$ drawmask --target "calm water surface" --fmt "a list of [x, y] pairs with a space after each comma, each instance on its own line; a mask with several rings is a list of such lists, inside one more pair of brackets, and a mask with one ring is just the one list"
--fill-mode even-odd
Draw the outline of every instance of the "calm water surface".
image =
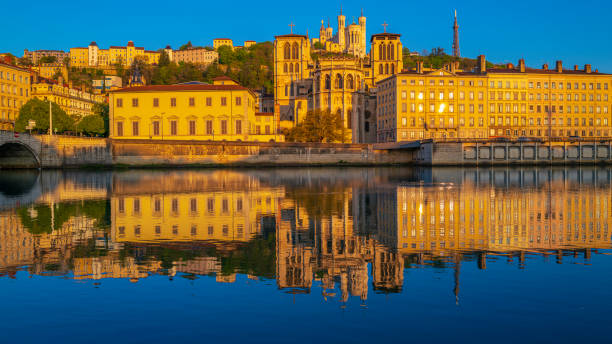
[[0, 324], [1, 342], [128, 343], [177, 342], [337, 342], [555, 342], [612, 341], [612, 168], [574, 168], [414, 169], [410, 168], [105, 171], [101, 172], [55, 171], [0, 172]]

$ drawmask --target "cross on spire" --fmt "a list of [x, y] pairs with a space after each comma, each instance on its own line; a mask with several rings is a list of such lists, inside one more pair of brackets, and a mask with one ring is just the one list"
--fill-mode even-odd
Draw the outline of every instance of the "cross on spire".
[[387, 25], [386, 21], [382, 24], [381, 24], [384, 28], [384, 29], [385, 34], [387, 29], [388, 23]]
[[291, 33], [292, 35], [293, 33], [293, 29], [295, 25], [294, 25], [292, 21], [288, 26], [290, 27]]

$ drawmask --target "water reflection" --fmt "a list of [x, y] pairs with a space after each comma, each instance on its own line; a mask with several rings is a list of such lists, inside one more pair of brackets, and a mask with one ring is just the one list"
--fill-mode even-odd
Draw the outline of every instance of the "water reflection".
[[281, 291], [295, 294], [317, 292], [325, 299], [334, 298], [345, 301], [352, 297], [367, 300], [369, 292], [395, 293], [403, 291], [405, 269], [428, 267], [454, 270], [453, 294], [460, 296], [461, 264], [475, 264], [483, 270], [491, 259], [504, 259], [520, 268], [528, 268], [528, 257], [553, 257], [556, 263], [579, 256], [588, 260], [601, 249], [611, 249], [612, 169], [595, 167], [558, 169], [540, 168], [510, 169], [354, 169], [206, 170], [103, 172], [48, 172], [6, 177], [0, 185], [0, 275], [15, 279], [19, 270], [34, 275], [63, 276], [79, 280], [122, 278], [135, 282], [153, 275], [194, 279], [211, 276], [221, 283], [233, 283], [239, 273], [251, 279], [274, 280]]

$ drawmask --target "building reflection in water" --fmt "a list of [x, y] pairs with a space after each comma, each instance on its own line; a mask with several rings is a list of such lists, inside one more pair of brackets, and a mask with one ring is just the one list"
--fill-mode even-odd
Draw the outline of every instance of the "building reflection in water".
[[302, 170], [119, 172], [96, 177], [86, 175], [40, 176], [39, 185], [33, 185], [35, 203], [17, 205], [29, 195], [10, 195], [2, 198], [7, 206], [0, 214], [0, 274], [14, 279], [21, 269], [31, 274], [67, 276], [83, 280], [122, 278], [135, 282], [152, 274], [195, 279], [213, 275], [218, 282], [232, 283], [240, 273], [252, 279], [275, 279], [279, 289], [289, 293], [309, 293], [316, 289], [325, 300], [367, 299], [370, 286], [376, 292], [400, 292], [404, 284], [404, 269], [428, 266], [454, 269], [454, 294], [459, 297], [461, 265], [471, 261], [486, 270], [488, 257], [504, 257], [524, 269], [529, 255], [554, 256], [557, 263], [562, 263], [566, 255], [583, 255], [587, 259], [598, 250], [611, 248], [612, 169], [601, 168], [526, 169], [418, 169], [407, 172], [397, 169], [322, 169]]

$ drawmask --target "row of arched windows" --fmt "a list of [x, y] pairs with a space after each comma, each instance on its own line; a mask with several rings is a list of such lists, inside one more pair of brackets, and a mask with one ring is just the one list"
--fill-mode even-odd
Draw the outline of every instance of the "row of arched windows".
[[379, 46], [379, 59], [384, 60], [395, 60], [395, 46], [391, 43], [387, 44], [389, 45], [381, 44]]
[[284, 54], [283, 55], [284, 59], [299, 59], [299, 46], [296, 42], [291, 45], [290, 43], [286, 43], [284, 46], [283, 50]]
[[[360, 80], [359, 75], [355, 79], [351, 73], [346, 76], [346, 81], [340, 73], [337, 73], [334, 79], [334, 89], [341, 89], [345, 88], [348, 90], [352, 90], [359, 86]], [[331, 76], [328, 74], [325, 75], [324, 88], [326, 90], [330, 90], [332, 82], [331, 81]]]
[[382, 64], [383, 63], [379, 64], [379, 74], [383, 75], [384, 74], [391, 74], [391, 75], [395, 74], [395, 67], [393, 63], [389, 64], [390, 63]]
[[300, 70], [300, 64], [298, 63], [292, 64], [294, 63], [285, 63], [283, 67], [283, 72], [286, 73], [298, 73]]
[[360, 40], [360, 33], [358, 32], [350, 32], [349, 41], [349, 43], [355, 44], [359, 44]]

